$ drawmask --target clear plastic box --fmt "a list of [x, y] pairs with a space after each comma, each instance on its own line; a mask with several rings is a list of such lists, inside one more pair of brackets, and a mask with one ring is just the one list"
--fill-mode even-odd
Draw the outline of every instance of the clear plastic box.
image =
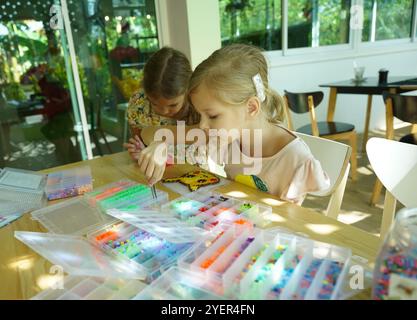
[[172, 267], [160, 277], [148, 286], [135, 297], [134, 300], [220, 300], [224, 298], [204, 289], [204, 285], [205, 279], [198, 275], [189, 271], [181, 269], [177, 267]]
[[96, 202], [99, 208], [104, 212], [109, 209], [139, 209], [143, 208], [152, 209], [158, 209], [162, 203], [168, 202], [169, 198], [167, 193], [160, 190], [156, 189], [157, 199], [153, 198], [151, 189], [149, 186], [142, 184], [135, 184], [127, 187], [115, 193], [102, 198]]
[[32, 210], [43, 207], [46, 202], [45, 191], [46, 175], [37, 173], [32, 171], [9, 168], [4, 168], [0, 173], [0, 201], [12, 201], [21, 204], [30, 204]]
[[272, 207], [264, 206], [252, 201], [244, 201], [214, 192], [195, 192], [193, 193], [176, 199], [166, 204], [162, 205], [161, 210], [166, 213], [171, 214], [188, 224], [209, 230], [217, 225], [221, 223], [235, 221], [243, 217], [252, 221], [257, 225], [264, 227], [267, 225], [266, 217], [272, 213]]
[[394, 222], [386, 235], [377, 257], [373, 275], [372, 298], [376, 300], [417, 300], [417, 208], [403, 208], [398, 212]]
[[98, 277], [105, 278], [109, 277], [116, 278], [137, 279], [142, 280], [146, 278], [146, 270], [140, 265], [119, 258], [118, 256], [110, 254], [95, 246], [82, 237], [71, 235], [62, 235], [46, 233], [15, 231], [15, 237], [40, 255], [44, 257], [53, 264], [62, 267], [64, 271], [71, 275]]
[[7, 218], [11, 216], [20, 215], [33, 209], [33, 205], [31, 203], [21, 202], [2, 200], [0, 200], [0, 217]]
[[85, 194], [84, 196], [87, 200], [90, 205], [94, 206], [98, 203], [97, 202], [113, 195], [120, 191], [124, 190], [129, 187], [137, 184], [138, 183], [134, 181], [129, 179], [123, 179], [118, 181], [96, 188], [92, 191]]
[[205, 279], [205, 289], [230, 299], [275, 299], [284, 300], [291, 299], [322, 300], [343, 298], [342, 290], [347, 279], [348, 266], [350, 262], [351, 253], [349, 249], [314, 241], [285, 232], [281, 232], [280, 229], [268, 230], [262, 230], [255, 228], [233, 226], [216, 235], [210, 235], [194, 245], [190, 250], [179, 259], [178, 267], [197, 273]]
[[222, 225], [218, 227], [207, 237], [195, 244], [188, 252], [181, 256], [178, 262], [178, 267], [200, 274], [206, 278], [207, 283], [205, 288], [219, 295], [225, 295], [224, 289], [230, 284], [228, 271], [225, 265], [232, 265], [236, 255], [234, 257], [235, 249], [254, 235], [254, 230], [253, 225], [249, 223], [239, 224], [234, 223], [229, 226]]
[[145, 280], [149, 282], [159, 277], [161, 273], [176, 263], [179, 256], [191, 247], [192, 243], [172, 243], [158, 237], [144, 230], [124, 222], [118, 222], [92, 232], [87, 235], [88, 239], [97, 246], [109, 254], [117, 256], [120, 261], [125, 261], [127, 265], [134, 265], [144, 271], [146, 275]]
[[106, 213], [115, 218], [126, 222], [139, 228], [143, 229], [152, 234], [158, 237], [173, 243], [195, 242], [207, 233], [203, 229], [191, 226], [179, 220], [173, 216], [168, 214], [163, 214], [157, 211], [143, 210], [138, 209], [130, 210], [109, 209]]
[[47, 199], [49, 200], [53, 200], [76, 196], [92, 191], [93, 187], [92, 179], [91, 170], [89, 166], [84, 166], [66, 170], [49, 173], [47, 176], [46, 189], [45, 188]]
[[[144, 185], [138, 184], [130, 180], [122, 180], [106, 186], [105, 186], [86, 194], [80, 198], [67, 200], [32, 212], [33, 219], [37, 220], [52, 233], [65, 234], [84, 235], [94, 229], [116, 221], [114, 217], [107, 215], [106, 211], [110, 209], [137, 210], [141, 208], [158, 208], [160, 204], [168, 202], [168, 195], [164, 192], [158, 190], [158, 200], [153, 199], [148, 186]], [[138, 196], [138, 190], [144, 190], [146, 195]]]
[[48, 230], [53, 233], [60, 234], [85, 235], [90, 231], [100, 226], [116, 221], [116, 219], [100, 212], [97, 208], [88, 204], [86, 200], [82, 198], [78, 198], [74, 199], [71, 199], [31, 212], [32, 218], [38, 221]]
[[31, 300], [102, 300], [130, 300], [139, 294], [146, 286], [146, 284], [138, 280], [126, 279], [106, 278], [71, 276], [65, 276], [62, 288], [49, 288], [32, 297]]

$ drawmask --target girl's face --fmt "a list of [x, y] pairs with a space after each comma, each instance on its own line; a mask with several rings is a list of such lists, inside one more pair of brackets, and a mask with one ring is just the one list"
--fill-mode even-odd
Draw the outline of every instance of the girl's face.
[[245, 115], [246, 111], [245, 105], [239, 106], [229, 106], [218, 100], [210, 91], [204, 83], [203, 83], [194, 90], [190, 95], [190, 100], [196, 111], [200, 113], [201, 117], [199, 127], [207, 132], [210, 129], [225, 129], [227, 130], [236, 129], [240, 132], [245, 126], [247, 119]]
[[154, 112], [158, 114], [159, 115], [170, 118], [175, 118], [175, 117], [183, 107], [185, 95], [184, 94], [177, 97], [170, 99], [166, 99], [162, 97], [159, 97], [159, 98], [148, 95], [147, 98]]

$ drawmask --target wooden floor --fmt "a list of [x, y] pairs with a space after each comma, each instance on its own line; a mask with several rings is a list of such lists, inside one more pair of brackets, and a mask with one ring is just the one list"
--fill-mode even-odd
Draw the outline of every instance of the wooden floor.
[[[369, 163], [366, 153], [362, 153], [362, 135], [358, 135], [358, 179], [355, 183], [350, 179], [348, 180], [345, 193], [343, 200], [341, 213], [338, 218], [339, 221], [349, 224], [379, 236], [385, 190], [382, 192], [377, 206], [370, 206], [370, 200], [376, 178]], [[323, 212], [328, 204], [329, 197], [318, 197], [308, 196], [302, 206], [307, 207]], [[399, 140], [403, 136], [410, 133], [411, 126], [408, 126], [403, 128], [395, 130], [395, 140]], [[370, 137], [375, 136], [384, 137], [385, 132], [375, 132], [370, 132]], [[401, 206], [401, 204], [397, 204], [397, 211]]]

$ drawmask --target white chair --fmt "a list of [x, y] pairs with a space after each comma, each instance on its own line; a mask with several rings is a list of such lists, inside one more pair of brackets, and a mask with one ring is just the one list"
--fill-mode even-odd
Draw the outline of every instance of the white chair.
[[308, 145], [315, 158], [320, 162], [323, 169], [328, 175], [330, 179], [330, 187], [326, 190], [319, 192], [310, 193], [315, 196], [327, 196], [331, 195], [325, 215], [337, 220], [340, 210], [349, 173], [350, 165], [349, 160], [353, 149], [348, 145], [331, 140], [305, 134], [293, 132], [298, 136]]
[[416, 186], [417, 180], [417, 145], [409, 144], [381, 138], [371, 138], [367, 143], [366, 149], [369, 161], [376, 175], [386, 189], [380, 235], [383, 239], [389, 230], [394, 220], [396, 205], [396, 200], [400, 201], [406, 208], [417, 207], [417, 190]]

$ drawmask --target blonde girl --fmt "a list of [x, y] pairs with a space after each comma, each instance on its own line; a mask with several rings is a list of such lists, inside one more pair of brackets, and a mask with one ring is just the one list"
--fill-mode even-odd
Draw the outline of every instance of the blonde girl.
[[[313, 156], [308, 147], [301, 139], [281, 125], [283, 117], [283, 99], [268, 86], [268, 67], [264, 56], [258, 48], [242, 44], [233, 44], [216, 51], [196, 68], [191, 78], [188, 92], [190, 102], [201, 116], [199, 126], [208, 136], [212, 135], [213, 129], [237, 130], [237, 135], [227, 137], [227, 156], [223, 159], [228, 178], [272, 194], [284, 200], [301, 204], [306, 193], [326, 189], [329, 185], [329, 179], [319, 163]], [[139, 155], [139, 165], [143, 173], [154, 183], [161, 178], [164, 171], [164, 164], [152, 157], [157, 151], [160, 157], [161, 149], [166, 146], [164, 142], [155, 142], [149, 148]], [[247, 174], [247, 164], [260, 163], [259, 171], [254, 174]], [[230, 159], [237, 153], [241, 161], [236, 163]], [[243, 134], [249, 133], [250, 139], [244, 139]], [[256, 154], [257, 148], [261, 153]], [[155, 171], [155, 175], [149, 174]]]

